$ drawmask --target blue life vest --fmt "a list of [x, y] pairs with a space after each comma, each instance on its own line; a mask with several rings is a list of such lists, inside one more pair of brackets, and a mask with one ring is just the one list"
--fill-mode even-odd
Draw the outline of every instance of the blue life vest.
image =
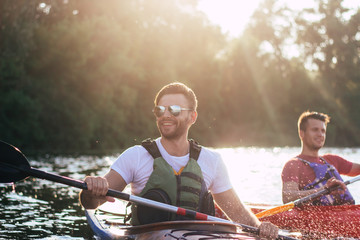
[[[314, 170], [315, 176], [315, 180], [311, 183], [305, 186], [303, 190], [307, 190], [317, 188], [323, 187], [330, 178], [334, 177], [339, 180], [343, 181], [343, 180], [335, 167], [327, 162], [324, 158], [320, 157], [320, 158], [325, 164], [313, 163], [305, 160], [299, 157], [295, 157], [300, 160], [304, 163], [308, 165]], [[355, 204], [355, 200], [347, 189], [346, 189], [344, 194], [341, 194], [338, 199], [332, 195], [328, 194], [321, 197], [313, 201], [313, 205], [338, 205]]]

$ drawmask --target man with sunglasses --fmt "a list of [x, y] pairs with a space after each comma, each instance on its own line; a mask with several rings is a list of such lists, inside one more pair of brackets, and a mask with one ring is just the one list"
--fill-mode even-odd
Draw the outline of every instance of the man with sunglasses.
[[[278, 228], [270, 223], [262, 223], [242, 203], [232, 187], [225, 167], [220, 154], [199, 145], [195, 142], [188, 139], [188, 133], [191, 126], [197, 121], [197, 100], [193, 91], [182, 83], [172, 83], [163, 87], [155, 97], [153, 112], [155, 116], [157, 126], [161, 136], [157, 139], [144, 141], [141, 146], [137, 145], [125, 150], [113, 164], [109, 172], [103, 177], [85, 177], [88, 188], [80, 193], [80, 201], [85, 208], [94, 209], [106, 201], [114, 201], [113, 198], [105, 196], [109, 188], [121, 191], [130, 183], [132, 194], [158, 201], [209, 214], [214, 214], [213, 199], [232, 221], [252, 226], [259, 227], [261, 236], [276, 238], [278, 234]], [[178, 216], [141, 206], [132, 205], [132, 225], [149, 223], [154, 221], [181, 220]]]

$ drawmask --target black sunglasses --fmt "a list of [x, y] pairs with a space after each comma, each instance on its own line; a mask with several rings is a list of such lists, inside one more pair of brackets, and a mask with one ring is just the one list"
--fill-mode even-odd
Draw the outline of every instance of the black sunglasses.
[[155, 106], [153, 110], [152, 111], [156, 117], [160, 117], [163, 116], [167, 108], [170, 113], [174, 116], [178, 116], [181, 112], [182, 111], [193, 111], [193, 109], [187, 108], [181, 108], [180, 106], [176, 105], [172, 105], [167, 107], [163, 106]]

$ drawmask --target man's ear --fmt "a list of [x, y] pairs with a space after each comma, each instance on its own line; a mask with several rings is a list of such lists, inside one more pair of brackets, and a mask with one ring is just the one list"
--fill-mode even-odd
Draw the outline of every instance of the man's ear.
[[196, 122], [197, 118], [197, 112], [196, 111], [192, 111], [191, 113], [191, 117], [192, 123], [193, 124]]
[[299, 130], [298, 135], [299, 133], [299, 138], [302, 140], [304, 136], [305, 133], [304, 130]]

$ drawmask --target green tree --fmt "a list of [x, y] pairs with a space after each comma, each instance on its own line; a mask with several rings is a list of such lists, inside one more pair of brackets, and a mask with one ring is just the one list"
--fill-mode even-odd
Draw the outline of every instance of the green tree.
[[[218, 27], [206, 26], [203, 15], [185, 12], [182, 4], [194, 7], [194, 1], [109, 1], [105, 4], [98, 2], [90, 4], [80, 1], [74, 1], [44, 3], [30, 0], [24, 9], [34, 14], [33, 18], [23, 20], [32, 24], [19, 24], [19, 28], [12, 32], [7, 28], [3, 28], [5, 33], [12, 36], [2, 48], [18, 49], [24, 47], [26, 51], [22, 55], [12, 51], [14, 58], [13, 71], [8, 67], [9, 63], [4, 60], [1, 75], [10, 76], [1, 80], [2, 90], [18, 90], [1, 99], [6, 107], [2, 108], [0, 126], [6, 128], [1, 137], [12, 141], [16, 138], [21, 146], [55, 152], [94, 149], [122, 148], [133, 143], [138, 143], [146, 137], [157, 137], [157, 133], [151, 111], [153, 98], [156, 92], [163, 84], [175, 81], [182, 81], [200, 89], [199, 97], [211, 99], [202, 89], [204, 85], [210, 85], [216, 78], [206, 76], [215, 75], [216, 67], [213, 57], [220, 49], [224, 39]], [[13, 129], [17, 122], [24, 121], [19, 114], [9, 114], [15, 101], [20, 101], [16, 106], [25, 108], [29, 114], [33, 112], [33, 117], [28, 119], [23, 128], [28, 127], [28, 131]], [[9, 20], [21, 13], [22, 6], [7, 0]], [[22, 32], [28, 33], [28, 40], [25, 44], [19, 40]], [[20, 67], [15, 61], [21, 61]], [[204, 81], [197, 85], [195, 81]], [[14, 76], [19, 83], [13, 81]], [[31, 141], [37, 138], [37, 142]]]
[[[358, 70], [360, 66], [360, 57], [359, 52], [360, 40], [359, 36], [360, 16], [360, 10], [348, 9], [344, 7], [341, 0], [327, 1], [319, 0], [316, 8], [304, 10], [297, 20], [298, 30], [298, 44], [304, 48], [304, 59], [310, 61], [317, 70], [319, 75], [318, 80], [322, 86], [318, 93], [328, 102], [328, 110], [333, 113], [334, 122], [337, 124], [334, 131], [333, 143], [337, 145], [360, 145], [359, 128], [360, 115], [357, 110], [359, 107], [360, 94], [359, 90], [360, 84], [360, 74]], [[309, 18], [314, 20], [308, 21]]]
[[[295, 13], [285, 6], [278, 5], [276, 0], [267, 0], [262, 3], [251, 18], [250, 24], [241, 38], [235, 41], [233, 48], [229, 50], [228, 56], [223, 68], [224, 75], [223, 94], [228, 98], [224, 101], [231, 106], [223, 111], [229, 111], [232, 116], [230, 118], [232, 122], [230, 128], [235, 137], [243, 139], [242, 144], [246, 143], [266, 145], [272, 144], [275, 137], [278, 145], [296, 145], [298, 141], [296, 129], [296, 120], [301, 112], [310, 108], [318, 108], [322, 103], [319, 99], [316, 87], [311, 77], [301, 61], [294, 56], [288, 54], [289, 44], [294, 41], [293, 22], [292, 17]], [[303, 97], [305, 92], [308, 97]]]

